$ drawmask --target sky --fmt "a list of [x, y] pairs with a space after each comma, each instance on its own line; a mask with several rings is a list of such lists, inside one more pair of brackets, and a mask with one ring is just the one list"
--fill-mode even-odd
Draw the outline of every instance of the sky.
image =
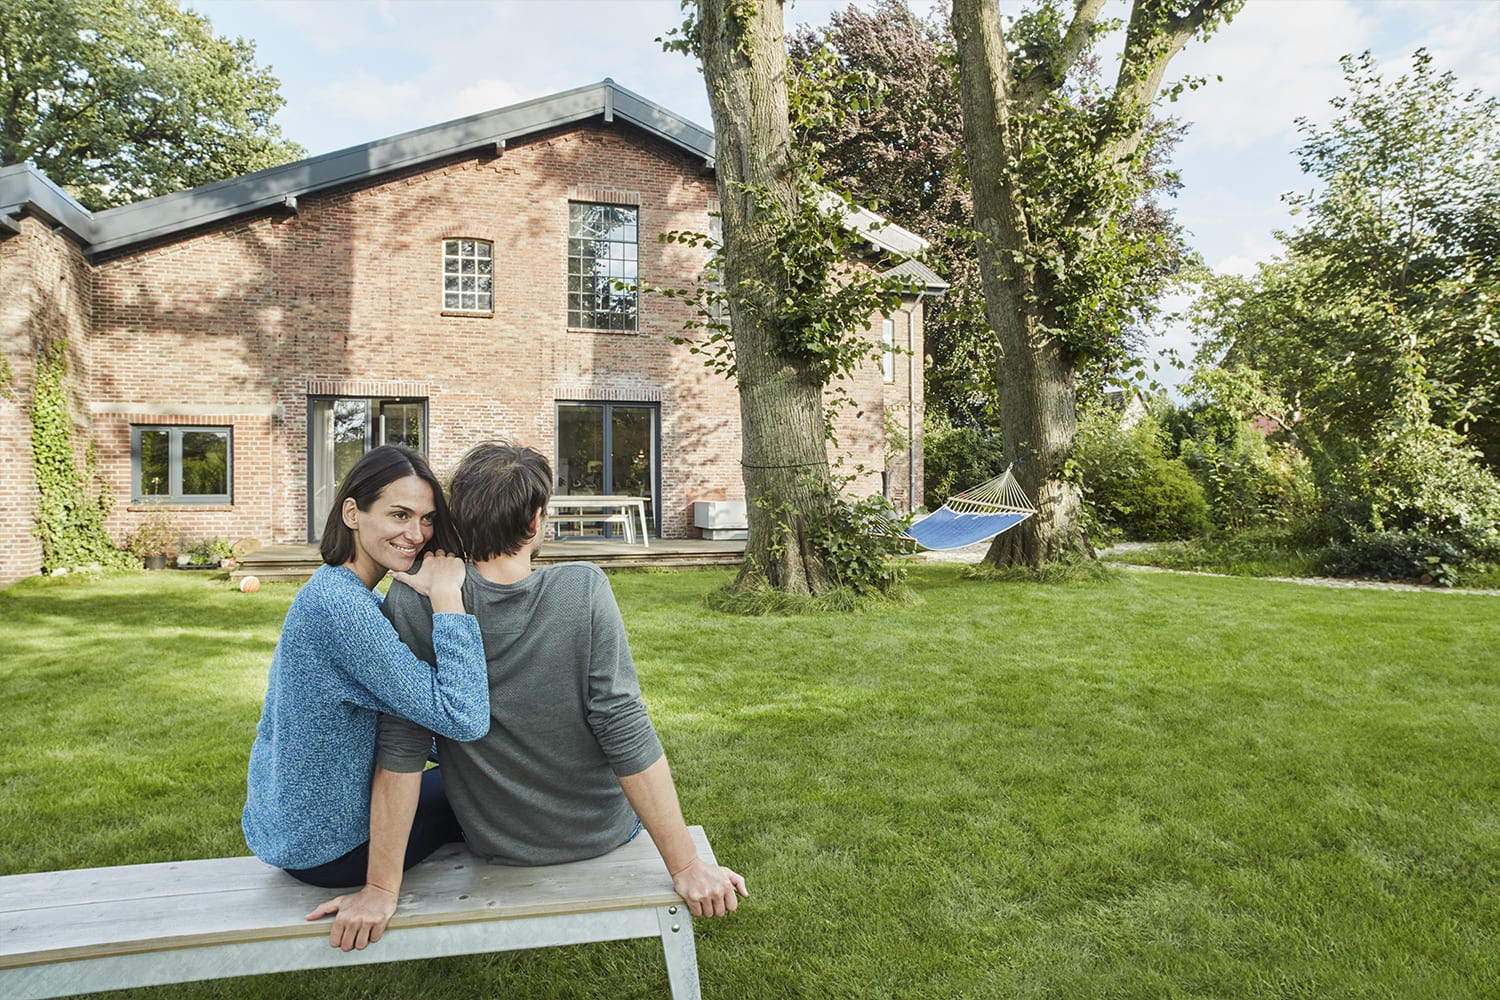
[[[257, 61], [278, 76], [286, 105], [276, 117], [283, 134], [315, 155], [608, 79], [707, 128], [712, 124], [702, 78], [693, 59], [663, 50], [657, 39], [681, 21], [678, 0], [184, 0], [184, 4], [210, 19], [216, 33], [254, 41]], [[1194, 248], [1216, 271], [1246, 274], [1279, 251], [1274, 231], [1293, 225], [1281, 195], [1311, 189], [1296, 160], [1298, 116], [1327, 121], [1330, 99], [1343, 90], [1339, 56], [1371, 50], [1391, 80], [1405, 71], [1416, 48], [1428, 48], [1439, 71], [1453, 70], [1461, 86], [1500, 96], [1500, 0], [1250, 0], [1233, 22], [1207, 41], [1191, 43], [1171, 64], [1167, 80], [1205, 76], [1209, 85], [1185, 94], [1166, 111], [1190, 125], [1173, 158], [1184, 185], [1172, 205]], [[799, 0], [787, 6], [786, 24], [827, 25], [831, 12], [862, 0]], [[1166, 318], [1156, 325], [1150, 350], [1189, 350], [1188, 333]], [[926, 0], [908, 0], [919, 14], [934, 9]], [[1164, 302], [1169, 311], [1187, 300], [1175, 295]], [[1002, 9], [1019, 10], [1020, 3], [1002, 0]]]

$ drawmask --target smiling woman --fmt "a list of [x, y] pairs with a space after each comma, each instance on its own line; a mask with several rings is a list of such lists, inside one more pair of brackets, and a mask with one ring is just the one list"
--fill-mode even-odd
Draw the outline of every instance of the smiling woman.
[[[474, 739], [489, 730], [488, 680], [477, 621], [464, 613], [460, 588], [466, 573], [455, 540], [441, 486], [421, 455], [397, 445], [371, 450], [349, 470], [332, 505], [320, 544], [324, 564], [294, 598], [272, 661], [263, 711], [250, 754], [247, 795], [242, 824], [247, 844], [257, 856], [312, 884], [339, 887], [363, 883], [367, 858], [376, 720], [383, 713], [411, 719], [455, 739]], [[433, 611], [435, 666], [418, 659], [397, 637], [372, 589], [390, 572], [429, 599]], [[425, 777], [405, 860], [408, 867], [461, 834], [444, 797], [439, 770]], [[422, 566], [409, 573], [424, 552]]]

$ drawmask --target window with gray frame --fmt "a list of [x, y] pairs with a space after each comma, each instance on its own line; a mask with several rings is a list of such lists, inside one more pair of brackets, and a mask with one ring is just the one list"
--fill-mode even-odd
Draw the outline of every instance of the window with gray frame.
[[[576, 202], [570, 204], [568, 256], [568, 324], [569, 328], [634, 331], [638, 328], [638, 293], [636, 288], [638, 253], [638, 208]], [[616, 282], [624, 283], [626, 287], [616, 287]]]
[[493, 248], [491, 242], [472, 239], [449, 239], [443, 241], [443, 310], [448, 311], [493, 312]]
[[134, 502], [226, 504], [232, 502], [232, 430], [227, 427], [132, 425], [131, 432], [132, 497]]

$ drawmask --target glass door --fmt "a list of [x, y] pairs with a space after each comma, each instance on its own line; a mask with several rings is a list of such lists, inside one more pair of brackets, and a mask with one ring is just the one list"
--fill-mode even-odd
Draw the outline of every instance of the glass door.
[[341, 397], [308, 399], [309, 436], [309, 491], [308, 536], [311, 542], [319, 542], [335, 495], [345, 476], [368, 450], [382, 444], [400, 444], [425, 455], [426, 401], [416, 400]]
[[[649, 533], [658, 534], [656, 511], [659, 480], [658, 435], [658, 407], [653, 404], [601, 403], [559, 403], [557, 411], [557, 450], [554, 491], [559, 495], [602, 495], [640, 497], [646, 500], [646, 514]], [[607, 538], [622, 534], [617, 527], [598, 522], [581, 525], [583, 535]]]

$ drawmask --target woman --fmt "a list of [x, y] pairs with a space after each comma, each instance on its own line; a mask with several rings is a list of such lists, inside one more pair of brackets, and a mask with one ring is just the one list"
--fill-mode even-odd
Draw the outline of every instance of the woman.
[[[347, 475], [332, 506], [321, 541], [322, 565], [293, 599], [272, 661], [264, 707], [250, 755], [247, 798], [241, 822], [248, 846], [257, 856], [308, 883], [326, 887], [354, 886], [365, 882], [372, 772], [378, 714], [402, 716], [458, 740], [472, 740], [487, 733], [490, 719], [486, 663], [477, 621], [464, 611], [461, 594], [465, 571], [454, 536], [441, 486], [423, 457], [403, 447], [383, 446], [368, 452]], [[383, 615], [375, 587], [388, 572], [429, 598], [433, 610], [436, 669], [412, 654]], [[409, 867], [461, 834], [443, 795], [439, 771], [426, 774], [404, 866]], [[419, 555], [430, 548], [418, 573], [407, 573]]]

